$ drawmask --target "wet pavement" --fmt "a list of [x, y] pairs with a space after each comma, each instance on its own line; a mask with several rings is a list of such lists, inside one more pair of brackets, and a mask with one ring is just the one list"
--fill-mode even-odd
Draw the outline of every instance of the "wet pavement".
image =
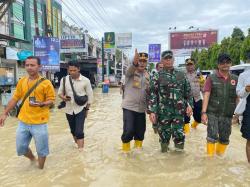
[[[46, 161], [44, 170], [39, 170], [35, 164], [31, 164], [26, 158], [17, 156], [15, 150], [15, 133], [18, 121], [14, 118], [8, 118], [4, 128], [0, 128], [0, 186], [20, 186], [35, 187], [54, 186], [59, 187], [63, 186], [120, 187], [156, 187], [161, 186], [168, 187], [208, 187], [212, 186], [225, 187], [250, 187], [250, 167], [247, 163], [245, 152], [245, 141], [241, 136], [238, 126], [233, 126], [233, 131], [231, 137], [231, 141], [225, 156], [221, 157], [208, 158], [205, 151], [206, 141], [206, 126], [200, 125], [186, 137], [185, 152], [175, 152], [172, 143], [170, 153], [161, 153], [158, 139], [158, 135], [154, 134], [148, 119], [143, 150], [140, 151], [132, 149], [131, 154], [122, 154], [120, 137], [122, 133], [122, 121], [121, 98], [118, 88], [111, 89], [109, 94], [102, 94], [100, 89], [95, 89], [95, 101], [92, 106], [85, 124], [85, 145], [83, 153], [78, 151], [69, 130], [65, 115], [61, 110], [55, 109], [51, 117], [49, 124], [49, 134], [50, 154]], [[31, 146], [32, 150], [36, 150], [32, 141]]]

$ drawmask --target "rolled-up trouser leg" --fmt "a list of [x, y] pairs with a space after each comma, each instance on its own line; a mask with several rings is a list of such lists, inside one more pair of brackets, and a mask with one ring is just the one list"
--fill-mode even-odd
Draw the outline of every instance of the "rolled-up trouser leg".
[[145, 113], [139, 113], [135, 112], [135, 119], [134, 123], [135, 129], [134, 140], [144, 141], [142, 140], [144, 140], [144, 136], [146, 129], [146, 117]]
[[216, 143], [218, 140], [218, 134], [219, 130], [218, 123], [219, 120], [218, 117], [212, 114], [207, 114], [208, 116], [207, 132], [207, 141], [211, 143]]
[[121, 137], [121, 139], [123, 143], [127, 143], [131, 141], [133, 139], [135, 132], [135, 123], [134, 125], [135, 119], [135, 114], [137, 114], [133, 111], [125, 109], [123, 109], [123, 133]]
[[219, 141], [221, 144], [228, 145], [229, 143], [229, 138], [231, 134], [231, 129], [232, 129], [231, 125], [232, 121], [232, 118], [228, 117], [219, 117], [218, 127], [219, 131], [218, 130], [219, 137]]

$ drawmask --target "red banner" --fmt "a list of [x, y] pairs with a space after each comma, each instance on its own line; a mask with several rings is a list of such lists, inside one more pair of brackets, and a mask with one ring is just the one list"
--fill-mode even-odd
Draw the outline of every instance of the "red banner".
[[174, 32], [170, 33], [170, 48], [171, 50], [178, 49], [185, 49], [206, 48], [210, 47], [213, 43], [217, 43], [218, 30], [210, 30], [208, 31], [200, 31], [182, 32]]

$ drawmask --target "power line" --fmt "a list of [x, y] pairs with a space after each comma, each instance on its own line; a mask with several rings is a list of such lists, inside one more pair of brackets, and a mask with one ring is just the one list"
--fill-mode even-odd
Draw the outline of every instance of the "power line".
[[[68, 5], [64, 3], [65, 5], [69, 10], [69, 12], [73, 13], [74, 16], [77, 17], [78, 21], [79, 19], [81, 23], [82, 21], [82, 19], [78, 16], [81, 15], [84, 17], [86, 17], [81, 13], [83, 12], [80, 12], [77, 8], [76, 10], [72, 10]], [[98, 23], [97, 22], [93, 22], [98, 26], [99, 27]], [[93, 28], [88, 28], [91, 29]]]
[[92, 2], [87, 0], [92, 8], [93, 10], [94, 8], [94, 10], [98, 15], [100, 18], [105, 24], [106, 25], [111, 28], [112, 28], [112, 26], [110, 27], [111, 26], [106, 24], [109, 23], [102, 18], [106, 17], [102, 15], [99, 11], [94, 5]]
[[[70, 12], [71, 12], [71, 8], [65, 3], [62, 1], [63, 4], [67, 7]], [[86, 24], [85, 23], [81, 21], [82, 24], [87, 28], [88, 28]], [[71, 18], [74, 23], [77, 23], [68, 15], [66, 15], [70, 18]], [[74, 12], [74, 11], [73, 10], [73, 12]]]
[[[91, 18], [94, 20], [97, 26], [98, 27], [102, 25], [103, 27], [107, 28], [107, 25], [106, 24], [99, 21], [98, 22], [98, 17], [90, 11], [90, 8], [89, 10], [84, 6], [82, 6], [80, 2], [77, 0], [76, 0], [80, 7], [85, 10], [85, 11], [90, 17]], [[69, 1], [73, 2], [71, 0]]]
[[[73, 14], [77, 19], [74, 19], [70, 16], [66, 14], [68, 18], [69, 17], [70, 18], [72, 22], [74, 22], [78, 27], [79, 26], [80, 29], [81, 25], [80, 27], [79, 25], [78, 22], [77, 24], [75, 20], [79, 20], [78, 21], [80, 20], [80, 23], [82, 23], [85, 27], [87, 30], [93, 29], [89, 27], [80, 19], [79, 18], [79, 17], [74, 14]], [[72, 12], [72, 9], [66, 4], [62, 1], [62, 3], [66, 6], [70, 13], [71, 11], [71, 13], [76, 11], [73, 10]], [[95, 33], [91, 33], [97, 38], [99, 38]]]
[[109, 19], [113, 26], [115, 26], [115, 25], [112, 20], [112, 19], [109, 14], [108, 14], [103, 6], [99, 0], [96, 0], [98, 5], [100, 6], [98, 7], [102, 7], [101, 8], [105, 15], [106, 14], [108, 18], [109, 16]]

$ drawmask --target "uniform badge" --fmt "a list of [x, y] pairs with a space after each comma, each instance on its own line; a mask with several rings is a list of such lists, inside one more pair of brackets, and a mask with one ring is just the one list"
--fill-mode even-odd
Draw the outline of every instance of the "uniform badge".
[[231, 80], [231, 85], [235, 86], [236, 85], [236, 81], [235, 80]]

